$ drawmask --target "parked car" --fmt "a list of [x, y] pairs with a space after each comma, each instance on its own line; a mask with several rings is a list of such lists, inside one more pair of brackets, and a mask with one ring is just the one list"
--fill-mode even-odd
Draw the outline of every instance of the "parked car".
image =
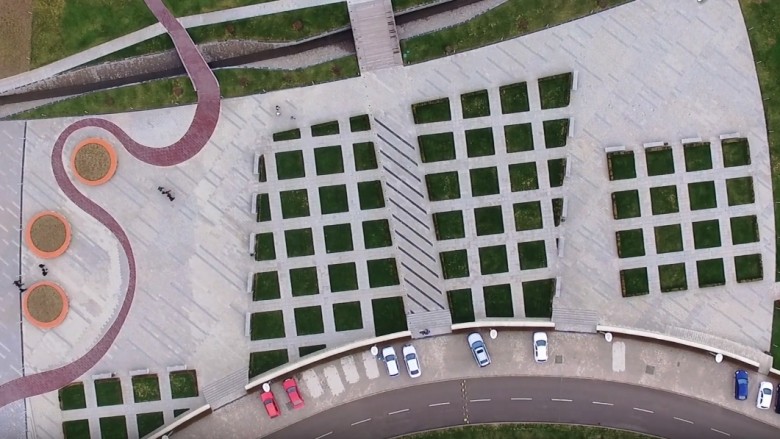
[[768, 409], [771, 405], [773, 390], [773, 385], [769, 382], [764, 381], [760, 383], [756, 406], [760, 409]]
[[403, 347], [402, 352], [408, 373], [411, 378], [416, 378], [421, 375], [420, 364], [415, 348], [411, 345], [408, 344]]
[[748, 377], [748, 373], [743, 370], [737, 370], [735, 373], [735, 399], [740, 400], [746, 400], [748, 396], [749, 382]]
[[548, 358], [548, 345], [547, 334], [544, 332], [535, 332], [533, 335], [533, 342], [534, 358], [536, 362], [546, 362]]
[[304, 406], [304, 402], [300, 394], [298, 389], [296, 380], [293, 378], [289, 378], [283, 381], [283, 387], [292, 405], [293, 409], [299, 409]]
[[382, 351], [382, 356], [384, 359], [387, 369], [389, 375], [394, 377], [399, 375], [399, 370], [396, 353], [393, 347], [389, 346], [390, 347], [385, 347]]
[[275, 400], [273, 393], [270, 391], [265, 391], [261, 393], [260, 398], [264, 406], [267, 413], [270, 418], [274, 418], [279, 416], [280, 412]]
[[469, 334], [467, 338], [468, 343], [477, 364], [482, 367], [488, 366], [491, 362], [490, 357], [483, 339], [479, 333], [474, 332]]
[[779, 395], [776, 399], [775, 408], [775, 412], [779, 414], [780, 414], [780, 383], [777, 388], [778, 395]]

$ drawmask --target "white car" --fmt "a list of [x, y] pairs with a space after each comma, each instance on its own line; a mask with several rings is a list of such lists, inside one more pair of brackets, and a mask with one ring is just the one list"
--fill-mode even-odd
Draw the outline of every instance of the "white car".
[[382, 351], [382, 356], [385, 362], [387, 369], [389, 375], [393, 377], [399, 375], [399, 369], [398, 365], [397, 358], [394, 348], [391, 346], [389, 347], [385, 347]]
[[467, 338], [468, 343], [476, 362], [477, 362], [480, 367], [484, 367], [488, 366], [491, 362], [490, 357], [483, 339], [479, 333], [474, 332], [469, 334]]
[[758, 395], [757, 400], [757, 408], [762, 409], [769, 409], [771, 404], [773, 391], [773, 387], [772, 383], [764, 381], [760, 383]]
[[537, 363], [546, 362], [548, 358], [548, 343], [547, 336], [545, 332], [535, 332], [533, 335], [533, 340], [534, 358]]
[[405, 345], [402, 350], [402, 352], [408, 373], [411, 378], [418, 378], [421, 374], [419, 359], [416, 352], [415, 348], [411, 345]]

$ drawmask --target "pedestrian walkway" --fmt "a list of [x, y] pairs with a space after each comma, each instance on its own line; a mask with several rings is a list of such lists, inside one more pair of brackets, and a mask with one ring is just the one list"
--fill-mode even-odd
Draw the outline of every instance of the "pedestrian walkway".
[[403, 65], [400, 52], [399, 42], [391, 0], [349, 0], [348, 6], [360, 71], [365, 72]]

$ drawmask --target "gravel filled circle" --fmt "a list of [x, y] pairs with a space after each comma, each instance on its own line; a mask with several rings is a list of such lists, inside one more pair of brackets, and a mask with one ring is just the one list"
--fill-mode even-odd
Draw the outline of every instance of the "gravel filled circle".
[[52, 287], [48, 285], [41, 285], [32, 290], [27, 298], [27, 306], [30, 316], [36, 320], [45, 323], [49, 323], [57, 319], [63, 311], [64, 303], [59, 293]]
[[111, 167], [111, 158], [109, 153], [103, 145], [95, 143], [88, 143], [82, 147], [76, 152], [74, 160], [74, 166], [77, 173], [86, 180], [91, 181], [97, 181], [107, 176]]
[[30, 231], [30, 235], [33, 245], [41, 251], [48, 253], [54, 252], [61, 248], [65, 243], [67, 238], [67, 232], [65, 224], [60, 219], [53, 215], [43, 215], [36, 219], [32, 224]]

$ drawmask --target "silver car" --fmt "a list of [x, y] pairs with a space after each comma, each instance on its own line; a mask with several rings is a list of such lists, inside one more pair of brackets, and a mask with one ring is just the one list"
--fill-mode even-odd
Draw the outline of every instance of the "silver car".
[[470, 348], [477, 364], [482, 367], [488, 366], [491, 362], [490, 357], [483, 339], [479, 333], [474, 332], [468, 335], [467, 340]]

